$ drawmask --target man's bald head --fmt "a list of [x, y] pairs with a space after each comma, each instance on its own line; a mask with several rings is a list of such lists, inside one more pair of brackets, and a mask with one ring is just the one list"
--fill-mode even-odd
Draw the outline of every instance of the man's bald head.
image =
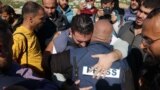
[[57, 0], [42, 0], [42, 4], [46, 13], [48, 16], [48, 17], [52, 16], [55, 12], [57, 5]]
[[156, 9], [154, 10], [150, 13], [145, 21], [144, 21], [142, 29], [142, 36], [143, 40], [141, 44], [141, 48], [147, 53], [153, 57], [157, 59], [157, 57], [160, 61], [160, 52], [159, 54], [160, 50], [160, 45], [159, 47], [160, 43], [160, 9]]
[[42, 0], [42, 4], [43, 4], [47, 2], [47, 3], [51, 3], [54, 4], [52, 3], [57, 3], [57, 0]]
[[112, 33], [113, 29], [112, 24], [107, 20], [100, 20], [96, 22], [94, 26], [94, 29], [91, 41], [96, 41], [94, 40], [99, 41], [100, 41], [109, 43], [111, 40]]

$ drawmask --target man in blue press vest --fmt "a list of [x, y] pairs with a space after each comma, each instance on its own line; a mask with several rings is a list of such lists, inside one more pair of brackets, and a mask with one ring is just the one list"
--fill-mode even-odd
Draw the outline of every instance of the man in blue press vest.
[[[134, 90], [130, 68], [129, 68], [127, 63], [126, 60], [121, 60], [114, 62], [113, 63], [111, 67], [103, 77], [103, 79], [101, 79], [97, 80], [92, 78], [94, 74], [95, 71], [91, 72], [90, 71], [90, 67], [91, 67], [98, 62], [98, 59], [94, 59], [90, 56], [96, 54], [100, 54], [109, 53], [113, 51], [113, 47], [110, 44], [112, 36], [113, 28], [109, 21], [105, 20], [99, 20], [99, 21], [95, 23], [94, 31], [91, 39], [91, 43], [86, 47], [82, 48], [72, 49], [69, 51], [68, 51], [54, 55], [51, 56], [51, 62], [50, 60], [51, 66], [52, 73], [53, 72], [66, 74], [72, 66], [72, 79], [75, 80], [80, 79], [80, 87], [84, 87], [91, 86], [93, 87], [93, 90]], [[105, 70], [103, 69], [99, 72], [104, 72]], [[64, 58], [63, 60], [61, 59]]]

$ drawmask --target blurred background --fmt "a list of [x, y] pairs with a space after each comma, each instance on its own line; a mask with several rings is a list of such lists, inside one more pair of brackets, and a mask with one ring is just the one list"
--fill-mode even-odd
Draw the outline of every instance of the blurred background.
[[[5, 4], [11, 5], [14, 9], [15, 9], [16, 13], [20, 13], [22, 11], [20, 11], [23, 5], [26, 1], [35, 1], [40, 4], [41, 4], [41, 0], [0, 0], [2, 2]], [[129, 5], [130, 0], [119, 0], [119, 7], [122, 8], [127, 8]], [[78, 8], [79, 2], [82, 0], [69, 0], [69, 5], [73, 8]], [[100, 0], [96, 0], [95, 5], [98, 9], [100, 6]]]

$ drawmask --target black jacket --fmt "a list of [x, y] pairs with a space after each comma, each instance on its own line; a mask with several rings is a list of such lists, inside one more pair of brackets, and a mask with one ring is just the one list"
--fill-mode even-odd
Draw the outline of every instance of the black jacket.
[[49, 43], [53, 36], [57, 31], [62, 31], [68, 29], [70, 27], [69, 22], [68, 22], [66, 17], [60, 14], [56, 11], [55, 10], [55, 15], [54, 13], [51, 17], [47, 17], [45, 22], [44, 22], [42, 27], [36, 31], [37, 36], [41, 47], [42, 53], [46, 47]]

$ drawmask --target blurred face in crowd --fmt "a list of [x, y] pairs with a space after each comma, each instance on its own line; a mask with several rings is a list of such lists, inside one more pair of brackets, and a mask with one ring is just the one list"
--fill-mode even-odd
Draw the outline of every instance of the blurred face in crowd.
[[53, 15], [51, 14], [54, 14], [56, 9], [57, 3], [57, 1], [55, 0], [42, 0], [42, 2], [45, 12], [48, 16], [49, 17]]
[[1, 18], [4, 20], [8, 22], [11, 16], [6, 12], [2, 12], [1, 14]]
[[33, 15], [31, 19], [30, 20], [32, 26], [33, 24], [33, 27], [37, 28], [41, 27], [43, 23], [45, 20], [45, 13], [43, 9], [40, 9], [36, 15], [34, 17]]
[[72, 37], [75, 43], [81, 47], [83, 47], [87, 46], [90, 41], [92, 34], [93, 33], [87, 34], [82, 34], [78, 32], [74, 31], [76, 32], [72, 32]]
[[68, 0], [59, 0], [59, 4], [63, 10], [64, 9], [66, 8], [68, 4]]
[[142, 35], [143, 39], [141, 45], [141, 49], [142, 47], [143, 51], [147, 53], [153, 57], [158, 57], [160, 60], [160, 15], [157, 17], [155, 17], [151, 19], [146, 19], [144, 22], [142, 30]]
[[150, 13], [152, 9], [151, 8], [147, 8], [142, 5], [141, 5], [138, 11], [136, 16], [137, 16], [136, 20], [136, 24], [141, 26], [149, 13]]
[[87, 5], [90, 5], [91, 9], [94, 5], [95, 0], [86, 0]]
[[12, 39], [12, 35], [10, 31], [8, 29], [6, 34], [6, 31], [5, 33], [1, 31], [0, 32], [0, 71], [3, 70], [5, 70], [9, 64], [9, 61], [13, 60], [12, 59], [12, 43], [13, 45]]
[[139, 5], [137, 1], [138, 0], [131, 0], [130, 3], [131, 10], [132, 9], [134, 10], [138, 9]]
[[114, 5], [114, 4], [113, 0], [112, 2], [103, 3], [101, 4], [102, 8], [108, 8], [113, 9]]

